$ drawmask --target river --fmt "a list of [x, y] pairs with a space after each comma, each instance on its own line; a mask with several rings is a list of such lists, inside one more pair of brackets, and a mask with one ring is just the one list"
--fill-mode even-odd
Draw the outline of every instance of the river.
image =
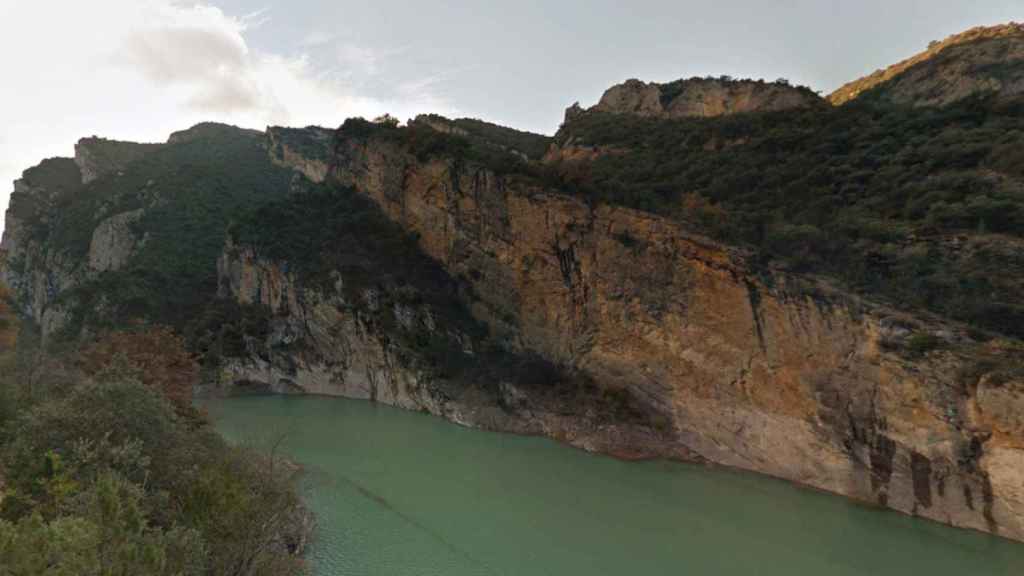
[[749, 576], [1024, 575], [1024, 545], [882, 511], [764, 477], [673, 462], [630, 463], [587, 453], [547, 440], [469, 430], [436, 418], [359, 401], [308, 397], [244, 397], [204, 403], [227, 439], [265, 446], [284, 438], [280, 449], [305, 466], [304, 485], [307, 501], [318, 517], [318, 535], [310, 555], [315, 575], [460, 576], [595, 576], [610, 575]]

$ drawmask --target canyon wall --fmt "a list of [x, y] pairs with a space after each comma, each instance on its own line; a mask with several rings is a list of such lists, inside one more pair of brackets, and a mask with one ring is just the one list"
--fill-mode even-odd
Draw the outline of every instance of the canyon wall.
[[[910, 316], [835, 290], [822, 280], [755, 266], [744, 252], [692, 234], [673, 221], [624, 208], [590, 206], [516, 177], [502, 177], [484, 168], [441, 158], [423, 161], [387, 139], [347, 138], [340, 133], [329, 179], [371, 197], [390, 218], [418, 236], [421, 249], [477, 294], [471, 311], [500, 340], [591, 376], [603, 389], [627, 391], [652, 415], [647, 424], [616, 435], [599, 434], [600, 423], [575, 428], [570, 418], [538, 418], [528, 394], [509, 392], [518, 398], [457, 398], [455, 412], [438, 407], [423, 381], [401, 369], [378, 377], [379, 369], [360, 368], [361, 377], [341, 380], [400, 382], [384, 388], [417, 391], [398, 395], [366, 392], [370, 387], [326, 389], [312, 378], [302, 390], [363, 397], [434, 412], [467, 424], [554, 436], [585, 448], [626, 455], [689, 458], [764, 473], [957, 526], [1024, 539], [1024, 420], [1024, 382], [996, 373], [993, 361], [1020, 352], [1004, 341], [975, 342], [962, 327], [924, 316]], [[353, 326], [316, 338], [328, 351], [367, 346], [359, 328]], [[230, 291], [243, 302], [257, 298], [245, 282], [229, 281]], [[262, 265], [249, 264], [245, 273], [222, 271], [222, 279], [258, 274]], [[455, 414], [469, 406], [489, 413], [487, 419]], [[386, 354], [376, 351], [368, 355], [377, 366], [389, 366]], [[920, 340], [944, 343], [931, 351], [914, 349]], [[281, 293], [281, 301], [293, 301], [285, 288], [259, 294]], [[288, 317], [309, 318], [310, 311], [293, 310]], [[312, 323], [325, 327], [340, 323], [336, 318]]]

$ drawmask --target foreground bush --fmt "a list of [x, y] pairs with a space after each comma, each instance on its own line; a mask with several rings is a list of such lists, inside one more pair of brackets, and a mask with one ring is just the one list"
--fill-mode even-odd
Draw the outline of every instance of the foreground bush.
[[[253, 451], [228, 446], [195, 411], [183, 410], [180, 375], [193, 369], [182, 360], [181, 341], [159, 331], [128, 344], [129, 336], [121, 334], [88, 347], [78, 365], [87, 367], [86, 372], [60, 372], [61, 386], [42, 385], [58, 375], [48, 365], [32, 374], [9, 364], [2, 372], [0, 400], [9, 416], [0, 433], [0, 576], [45, 574], [104, 575], [153, 574], [284, 575], [305, 573], [301, 556], [311, 522], [294, 489], [294, 469]], [[166, 344], [167, 359], [146, 343]], [[143, 370], [148, 366], [173, 367], [167, 372]], [[118, 342], [127, 344], [117, 352]]]

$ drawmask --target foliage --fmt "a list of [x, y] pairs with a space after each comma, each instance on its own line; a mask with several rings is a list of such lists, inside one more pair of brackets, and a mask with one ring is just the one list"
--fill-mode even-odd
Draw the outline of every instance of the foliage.
[[276, 146], [273, 151], [279, 158], [283, 157], [283, 148], [287, 148], [303, 157], [310, 160], [327, 161], [332, 150], [333, 132], [325, 129], [313, 126], [301, 129], [281, 127], [274, 127], [267, 129], [272, 141]]
[[[346, 302], [363, 311], [375, 310], [364, 319], [382, 329], [399, 328], [401, 309], [420, 310], [426, 308], [436, 315], [435, 324], [443, 328], [434, 332], [425, 326], [403, 327], [393, 332], [407, 336], [407, 345], [434, 364], [455, 367], [452, 361], [464, 356], [458, 343], [449, 340], [448, 330], [479, 336], [484, 330], [470, 315], [457, 295], [464, 290], [434, 261], [424, 255], [417, 246], [416, 238], [388, 219], [371, 201], [349, 188], [330, 185], [317, 185], [286, 200], [268, 204], [239, 219], [231, 229], [232, 242], [238, 246], [253, 249], [258, 257], [278, 263], [286, 273], [296, 275], [300, 285], [331, 295], [339, 284]], [[221, 303], [219, 317], [231, 317], [248, 327], [239, 329], [229, 328], [226, 332], [261, 337], [265, 335], [267, 318], [251, 308], [229, 312]], [[375, 305], [364, 306], [368, 291], [374, 293]], [[210, 334], [206, 339], [211, 342], [217, 338]]]
[[460, 163], [473, 163], [484, 166], [498, 174], [505, 175], [511, 174], [530, 175], [529, 158], [515, 146], [522, 146], [528, 149], [530, 154], [538, 154], [541, 140], [548, 141], [546, 137], [512, 131], [480, 122], [464, 120], [451, 122], [436, 115], [427, 118], [449, 123], [466, 133], [440, 131], [424, 122], [412, 122], [405, 127], [370, 122], [360, 118], [349, 118], [339, 130], [346, 139], [365, 141], [371, 138], [378, 142], [389, 142], [402, 147], [421, 161], [443, 159]]
[[[16, 417], [0, 423], [0, 574], [175, 574], [282, 575], [303, 573], [300, 551], [309, 531], [308, 517], [295, 491], [292, 470], [273, 458], [246, 449], [230, 447], [201, 419], [185, 413], [165, 396], [178, 397], [184, 374], [196, 374], [178, 338], [163, 328], [138, 334], [141, 344], [131, 345], [129, 335], [115, 334], [90, 346], [73, 364], [84, 367], [91, 377], [79, 371], [71, 385], [40, 386], [28, 394], [29, 374], [16, 370], [1, 373], [0, 389], [22, 391], [5, 398], [14, 402]], [[38, 380], [67, 378], [46, 365], [31, 377]], [[126, 350], [110, 354], [121, 343]], [[167, 358], [161, 358], [161, 348], [167, 348]]]
[[[851, 82], [841, 87], [828, 97], [833, 104], [842, 105], [862, 96], [865, 92], [877, 97], [885, 92], [885, 84], [912, 69], [928, 65], [929, 61], [952, 57], [952, 53], [959, 47], [972, 44], [988, 43], [990, 51], [1006, 50], [1007, 43], [1014, 41], [1010, 38], [1024, 33], [1024, 26], [1014, 23], [987, 27], [976, 27], [942, 40], [929, 43], [927, 50], [910, 58]], [[994, 74], [997, 78], [1002, 75]]]
[[503, 150], [514, 151], [524, 155], [531, 160], [540, 160], [548, 150], [552, 141], [550, 137], [506, 127], [473, 118], [462, 118], [451, 120], [439, 115], [426, 115], [418, 118], [417, 123], [421, 120], [451, 126], [451, 128], [462, 133], [469, 139], [484, 145], [488, 144]]
[[18, 321], [14, 309], [15, 303], [11, 291], [4, 285], [0, 282], [0, 357], [8, 354], [13, 351], [17, 340]]
[[83, 326], [104, 327], [124, 326], [138, 317], [182, 330], [191, 315], [217, 296], [216, 261], [222, 251], [226, 227], [235, 214], [288, 193], [291, 171], [271, 164], [259, 134], [222, 125], [186, 133], [177, 142], [155, 149], [116, 173], [104, 175], [78, 192], [58, 202], [48, 231], [51, 250], [82, 261], [88, 252], [93, 231], [105, 217], [141, 208], [146, 212], [132, 227], [136, 238], [145, 240], [138, 251], [121, 270], [105, 273], [60, 295], [62, 300], [69, 304], [74, 316], [67, 330], [69, 336], [77, 336]]
[[192, 386], [198, 379], [198, 366], [187, 350], [185, 340], [166, 327], [140, 327], [134, 331], [110, 333], [86, 346], [80, 354], [80, 367], [87, 376], [102, 376], [105, 371], [116, 370], [118, 375], [134, 379], [166, 397], [181, 415], [191, 414]]
[[49, 522], [37, 513], [21, 518], [16, 524], [0, 520], [0, 574], [22, 575], [53, 574], [108, 576], [138, 574], [178, 576], [203, 574], [206, 555], [199, 534], [193, 530], [175, 528], [167, 531], [149, 525], [142, 502], [143, 494], [139, 487], [111, 473], [102, 475], [88, 490], [82, 492], [68, 505], [69, 513]]
[[855, 102], [839, 108], [822, 108], [667, 121], [591, 111], [573, 118], [557, 135], [557, 141], [615, 149], [591, 162], [568, 161], [548, 168], [548, 185], [592, 202], [623, 205], [677, 218], [722, 241], [754, 247], [762, 257], [788, 265], [792, 270], [836, 276], [852, 289], [888, 298], [900, 305], [931, 310], [1012, 336], [1024, 336], [1024, 302], [1013, 276], [1016, 266], [997, 254], [984, 260], [971, 252], [951, 249], [956, 237], [1001, 234], [1024, 239], [1024, 183], [1015, 161], [1024, 129], [1023, 107], [976, 97], [946, 108], [910, 108]]

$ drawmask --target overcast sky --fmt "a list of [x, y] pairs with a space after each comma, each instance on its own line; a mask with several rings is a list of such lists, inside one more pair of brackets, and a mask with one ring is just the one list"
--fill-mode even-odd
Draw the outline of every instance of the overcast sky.
[[556, 130], [566, 107], [576, 101], [592, 105], [606, 87], [631, 77], [660, 81], [706, 74], [773, 79], [784, 77], [826, 93], [843, 83], [920, 51], [929, 42], [970, 27], [1024, 19], [1022, 0], [631, 0], [514, 0], [210, 0], [203, 2], [167, 0], [0, 0], [0, 208], [5, 208], [13, 179], [46, 156], [71, 156], [76, 139], [91, 135], [139, 141], [164, 141], [169, 133], [209, 119], [260, 129], [271, 124], [337, 126], [348, 116], [375, 116], [387, 111], [404, 119], [424, 111], [476, 117], [548, 134]]

